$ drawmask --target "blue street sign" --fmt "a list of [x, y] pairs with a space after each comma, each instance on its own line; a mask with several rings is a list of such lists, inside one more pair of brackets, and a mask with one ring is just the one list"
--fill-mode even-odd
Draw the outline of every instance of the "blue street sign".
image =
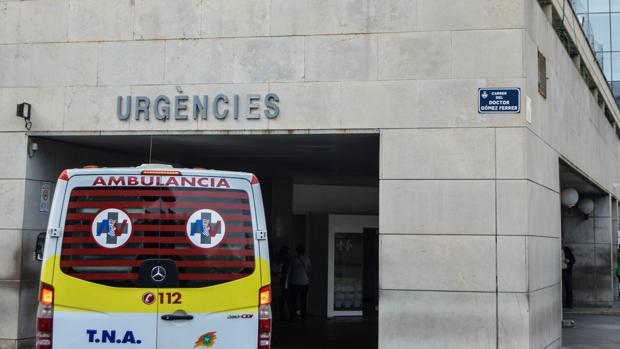
[[520, 88], [479, 88], [479, 106], [478, 113], [520, 113], [521, 109], [520, 100], [521, 102], [520, 93]]

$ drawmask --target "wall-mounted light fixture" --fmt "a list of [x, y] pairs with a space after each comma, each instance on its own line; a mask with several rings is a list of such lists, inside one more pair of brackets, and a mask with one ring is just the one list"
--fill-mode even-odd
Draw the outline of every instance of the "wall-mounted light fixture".
[[565, 207], [571, 208], [577, 203], [579, 199], [579, 195], [576, 189], [572, 188], [567, 188], [561, 191], [561, 201], [562, 205], [567, 206]]
[[589, 219], [589, 215], [593, 212], [594, 208], [594, 203], [592, 199], [588, 198], [584, 198], [579, 201], [578, 205], [578, 209], [585, 215], [585, 220]]
[[31, 104], [30, 104], [26, 102], [22, 102], [24, 103], [17, 104], [17, 109], [16, 116], [24, 119], [25, 121], [25, 126], [27, 130], [30, 130], [32, 123], [30, 120], [31, 114]]
[[28, 143], [28, 156], [29, 158], [33, 158], [39, 147], [38, 143], [29, 140]]

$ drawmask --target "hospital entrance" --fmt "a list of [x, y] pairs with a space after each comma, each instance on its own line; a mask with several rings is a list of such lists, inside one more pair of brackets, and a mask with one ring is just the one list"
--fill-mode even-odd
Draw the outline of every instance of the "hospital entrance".
[[[133, 166], [148, 163], [170, 164], [176, 167], [251, 172], [256, 174], [261, 185], [269, 236], [273, 301], [273, 348], [376, 348], [378, 344], [379, 275], [379, 136], [376, 132], [353, 134], [271, 134], [267, 135], [219, 134], [110, 135], [40, 135], [29, 139], [38, 149], [31, 157], [28, 168], [29, 174], [52, 186], [62, 169], [89, 166], [110, 167]], [[283, 272], [297, 259], [297, 250], [302, 250], [309, 261], [307, 271], [308, 287], [306, 317], [300, 310], [291, 308], [291, 272]]]

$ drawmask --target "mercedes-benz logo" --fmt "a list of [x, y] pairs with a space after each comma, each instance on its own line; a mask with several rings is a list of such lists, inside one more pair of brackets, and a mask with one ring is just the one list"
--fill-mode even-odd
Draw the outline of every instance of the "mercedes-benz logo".
[[166, 270], [164, 267], [160, 266], [157, 266], [153, 267], [150, 274], [151, 274], [151, 278], [156, 282], [161, 282], [165, 279], [166, 275]]

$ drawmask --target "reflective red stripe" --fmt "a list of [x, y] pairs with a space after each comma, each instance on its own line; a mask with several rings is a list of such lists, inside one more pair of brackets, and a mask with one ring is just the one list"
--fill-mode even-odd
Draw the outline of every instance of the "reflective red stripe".
[[73, 208], [137, 208], [141, 209], [146, 208], [174, 208], [217, 209], [242, 210], [250, 210], [250, 206], [246, 204], [216, 203], [194, 202], [161, 202], [157, 201], [153, 202], [135, 201], [70, 201], [68, 207]]
[[229, 268], [240, 267], [254, 267], [255, 262], [251, 261], [177, 261], [176, 264], [179, 267], [203, 267], [226, 268], [231, 267]]
[[[159, 243], [182, 244], [189, 244], [190, 240], [186, 237], [161, 237], [151, 236], [147, 237], [141, 236], [132, 236], [127, 243]], [[84, 237], [78, 237], [68, 236], [63, 239], [63, 244], [86, 243], [96, 243], [92, 236]], [[234, 238], [226, 237], [222, 240], [221, 244], [245, 244], [250, 245], [255, 241], [251, 238]]]
[[[133, 232], [140, 231], [181, 232], [186, 232], [186, 225], [161, 225], [153, 224], [151, 225], [133, 225], [132, 228]], [[91, 228], [91, 225], [66, 225], [63, 231], [70, 232], [90, 232]], [[253, 232], [252, 227], [236, 226], [226, 226], [226, 232], [235, 233], [249, 233]]]
[[179, 274], [179, 280], [228, 280], [232, 280], [244, 277], [251, 274], [216, 274], [212, 273], [208, 274], [190, 273], [185, 273], [183, 274]]
[[[186, 220], [190, 217], [191, 213], [184, 214], [162, 213], [129, 213], [130, 218], [133, 220], [141, 219], [150, 220]], [[96, 215], [96, 213], [67, 213], [67, 220], [92, 220]], [[221, 215], [227, 223], [235, 221], [240, 221], [247, 222], [251, 221], [251, 216], [247, 215]]]
[[[137, 267], [143, 264], [143, 260], [81, 260], [77, 261], [69, 260], [61, 260], [60, 265], [62, 267]], [[254, 262], [250, 261], [244, 262], [246, 261], [175, 261], [176, 265], [179, 267], [200, 267], [223, 268], [250, 268], [254, 266]]]
[[113, 249], [97, 248], [71, 248], [62, 250], [62, 255], [77, 255], [81, 256], [100, 255], [126, 255], [130, 256], [141, 255], [179, 255], [222, 256], [254, 256], [254, 250], [219, 249], [215, 248], [207, 249], [190, 248], [186, 249], [170, 249], [148, 248], [117, 248]]
[[91, 236], [85, 237], [73, 237], [67, 236], [63, 238], [63, 246], [64, 244], [81, 243], [95, 243], [95, 241]]
[[[139, 276], [138, 273], [69, 273], [68, 275], [85, 280], [137, 280]], [[209, 274], [179, 274], [179, 280], [195, 280], [226, 281], [237, 279], [247, 276], [251, 274], [216, 274], [213, 273]]]
[[[88, 237], [91, 233], [90, 229], [80, 229], [75, 231], [64, 231], [64, 237]], [[236, 232], [235, 234], [247, 237], [252, 237], [254, 232], [248, 231], [244, 232]], [[176, 232], [172, 237], [181, 237], [185, 235], [185, 232]], [[153, 232], [145, 234], [151, 236], [155, 236], [158, 232]], [[227, 233], [225, 238], [231, 237]], [[137, 235], [135, 233], [132, 238]]]
[[82, 260], [70, 261], [60, 260], [60, 267], [81, 267], [85, 266], [94, 267], [117, 267], [121, 266], [134, 267], [140, 266], [143, 262], [143, 260]]
[[86, 280], [138, 280], [138, 273], [69, 273], [68, 275], [78, 278]]

